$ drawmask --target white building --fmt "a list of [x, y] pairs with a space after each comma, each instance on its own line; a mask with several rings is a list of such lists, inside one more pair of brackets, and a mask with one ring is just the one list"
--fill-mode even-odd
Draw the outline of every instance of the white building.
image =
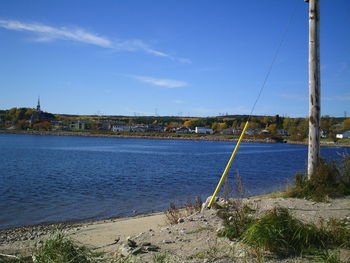
[[213, 129], [209, 128], [199, 127], [195, 127], [195, 133], [200, 134], [212, 134], [214, 133]]
[[115, 132], [126, 132], [131, 131], [131, 126], [129, 125], [113, 125], [112, 127], [112, 131]]
[[350, 138], [350, 131], [346, 131], [340, 134], [336, 134], [336, 138], [341, 139], [346, 138]]

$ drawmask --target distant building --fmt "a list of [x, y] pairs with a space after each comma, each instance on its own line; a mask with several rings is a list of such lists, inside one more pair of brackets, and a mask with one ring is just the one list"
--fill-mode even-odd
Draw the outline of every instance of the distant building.
[[42, 122], [50, 122], [53, 120], [55, 120], [55, 116], [53, 114], [45, 112], [41, 110], [40, 101], [40, 97], [38, 97], [38, 101], [36, 109], [33, 113], [29, 121], [31, 126], [37, 123]]
[[323, 138], [327, 138], [328, 136], [326, 132], [322, 130], [320, 130], [320, 137]]
[[78, 120], [79, 121], [75, 121], [69, 124], [69, 129], [74, 130], [85, 130], [86, 128], [86, 123], [82, 121]]
[[147, 131], [152, 132], [164, 132], [164, 127], [159, 125], [148, 125]]
[[283, 136], [288, 136], [288, 134], [286, 130], [282, 129], [278, 129], [277, 132], [278, 135]]
[[112, 131], [115, 132], [130, 132], [131, 130], [131, 126], [129, 125], [113, 125], [112, 127]]
[[262, 129], [264, 130], [261, 130], [260, 134], [270, 134], [270, 131], [266, 129]]
[[40, 97], [38, 97], [38, 101], [36, 109], [35, 113], [34, 111], [33, 113], [30, 120], [30, 124], [32, 125], [39, 122], [43, 121], [41, 108], [40, 105]]
[[228, 128], [223, 130], [222, 129], [221, 134], [229, 135], [233, 135], [234, 133], [234, 129], [232, 128]]
[[195, 127], [195, 133], [200, 134], [212, 134], [214, 133], [213, 129], [209, 128], [199, 127]]
[[50, 122], [52, 125], [54, 130], [58, 130], [63, 128], [64, 126], [63, 122], [59, 120], [51, 120]]
[[186, 127], [181, 127], [177, 128], [175, 132], [178, 133], [191, 133], [192, 131], [190, 128]]
[[336, 134], [336, 138], [341, 139], [350, 138], [350, 130], [348, 131], [346, 131], [340, 134]]
[[101, 121], [103, 122], [98, 123], [98, 128], [96, 129], [100, 130], [104, 130], [106, 131], [111, 130], [112, 126], [110, 122], [106, 121]]
[[255, 133], [254, 129], [247, 129], [245, 132], [246, 135], [253, 135]]

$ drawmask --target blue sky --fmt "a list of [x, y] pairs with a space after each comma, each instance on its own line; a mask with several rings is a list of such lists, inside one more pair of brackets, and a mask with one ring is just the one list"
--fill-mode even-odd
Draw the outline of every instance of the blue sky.
[[[58, 0], [9, 0], [0, 2], [0, 110], [15, 107], [35, 107], [39, 94], [43, 110], [54, 113], [122, 115], [148, 115], [215, 116], [221, 114], [246, 114], [250, 112], [281, 38], [291, 16], [295, 12], [286, 37], [263, 93], [253, 113], [263, 115], [308, 116], [308, 5], [302, 0], [253, 0], [249, 1], [227, 0], [127, 0], [82, 1]], [[322, 115], [343, 116], [345, 110], [350, 116], [350, 0], [321, 0], [321, 47]]]

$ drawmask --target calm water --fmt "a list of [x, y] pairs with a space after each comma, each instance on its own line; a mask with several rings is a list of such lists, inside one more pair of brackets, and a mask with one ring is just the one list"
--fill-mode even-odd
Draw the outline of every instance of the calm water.
[[[231, 153], [235, 144], [230, 142], [131, 139], [18, 135], [0, 135], [0, 229], [24, 225], [61, 221], [101, 219], [157, 211], [167, 208], [170, 201], [181, 202], [189, 197], [200, 196], [204, 198], [212, 193]], [[298, 145], [247, 143], [242, 144], [229, 174], [231, 178], [238, 169], [247, 188], [249, 195], [266, 193], [281, 188], [292, 178], [296, 171], [304, 171], [306, 166], [307, 147]], [[329, 158], [339, 158], [338, 154], [346, 152], [346, 148], [321, 148], [321, 156]]]

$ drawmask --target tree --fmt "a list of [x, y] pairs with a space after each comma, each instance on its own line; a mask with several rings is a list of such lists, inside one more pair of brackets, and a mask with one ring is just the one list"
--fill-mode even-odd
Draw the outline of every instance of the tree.
[[277, 133], [277, 125], [275, 122], [274, 124], [270, 124], [267, 129], [268, 129], [273, 136], [275, 136]]
[[52, 128], [52, 124], [48, 122], [40, 122], [38, 123], [37, 123], [33, 125], [33, 129], [38, 130], [48, 130]]
[[350, 130], [350, 118], [347, 118], [349, 119], [345, 119], [343, 122], [343, 126], [342, 124], [343, 127], [342, 127], [344, 131], [349, 130]]
[[30, 127], [29, 121], [25, 120], [20, 120], [16, 123], [16, 127], [20, 129], [24, 130]]
[[219, 132], [227, 128], [227, 124], [223, 122], [222, 123], [214, 122], [212, 125], [212, 129], [216, 131], [217, 132]]
[[186, 120], [183, 124], [184, 127], [192, 127], [192, 121], [190, 120]]

